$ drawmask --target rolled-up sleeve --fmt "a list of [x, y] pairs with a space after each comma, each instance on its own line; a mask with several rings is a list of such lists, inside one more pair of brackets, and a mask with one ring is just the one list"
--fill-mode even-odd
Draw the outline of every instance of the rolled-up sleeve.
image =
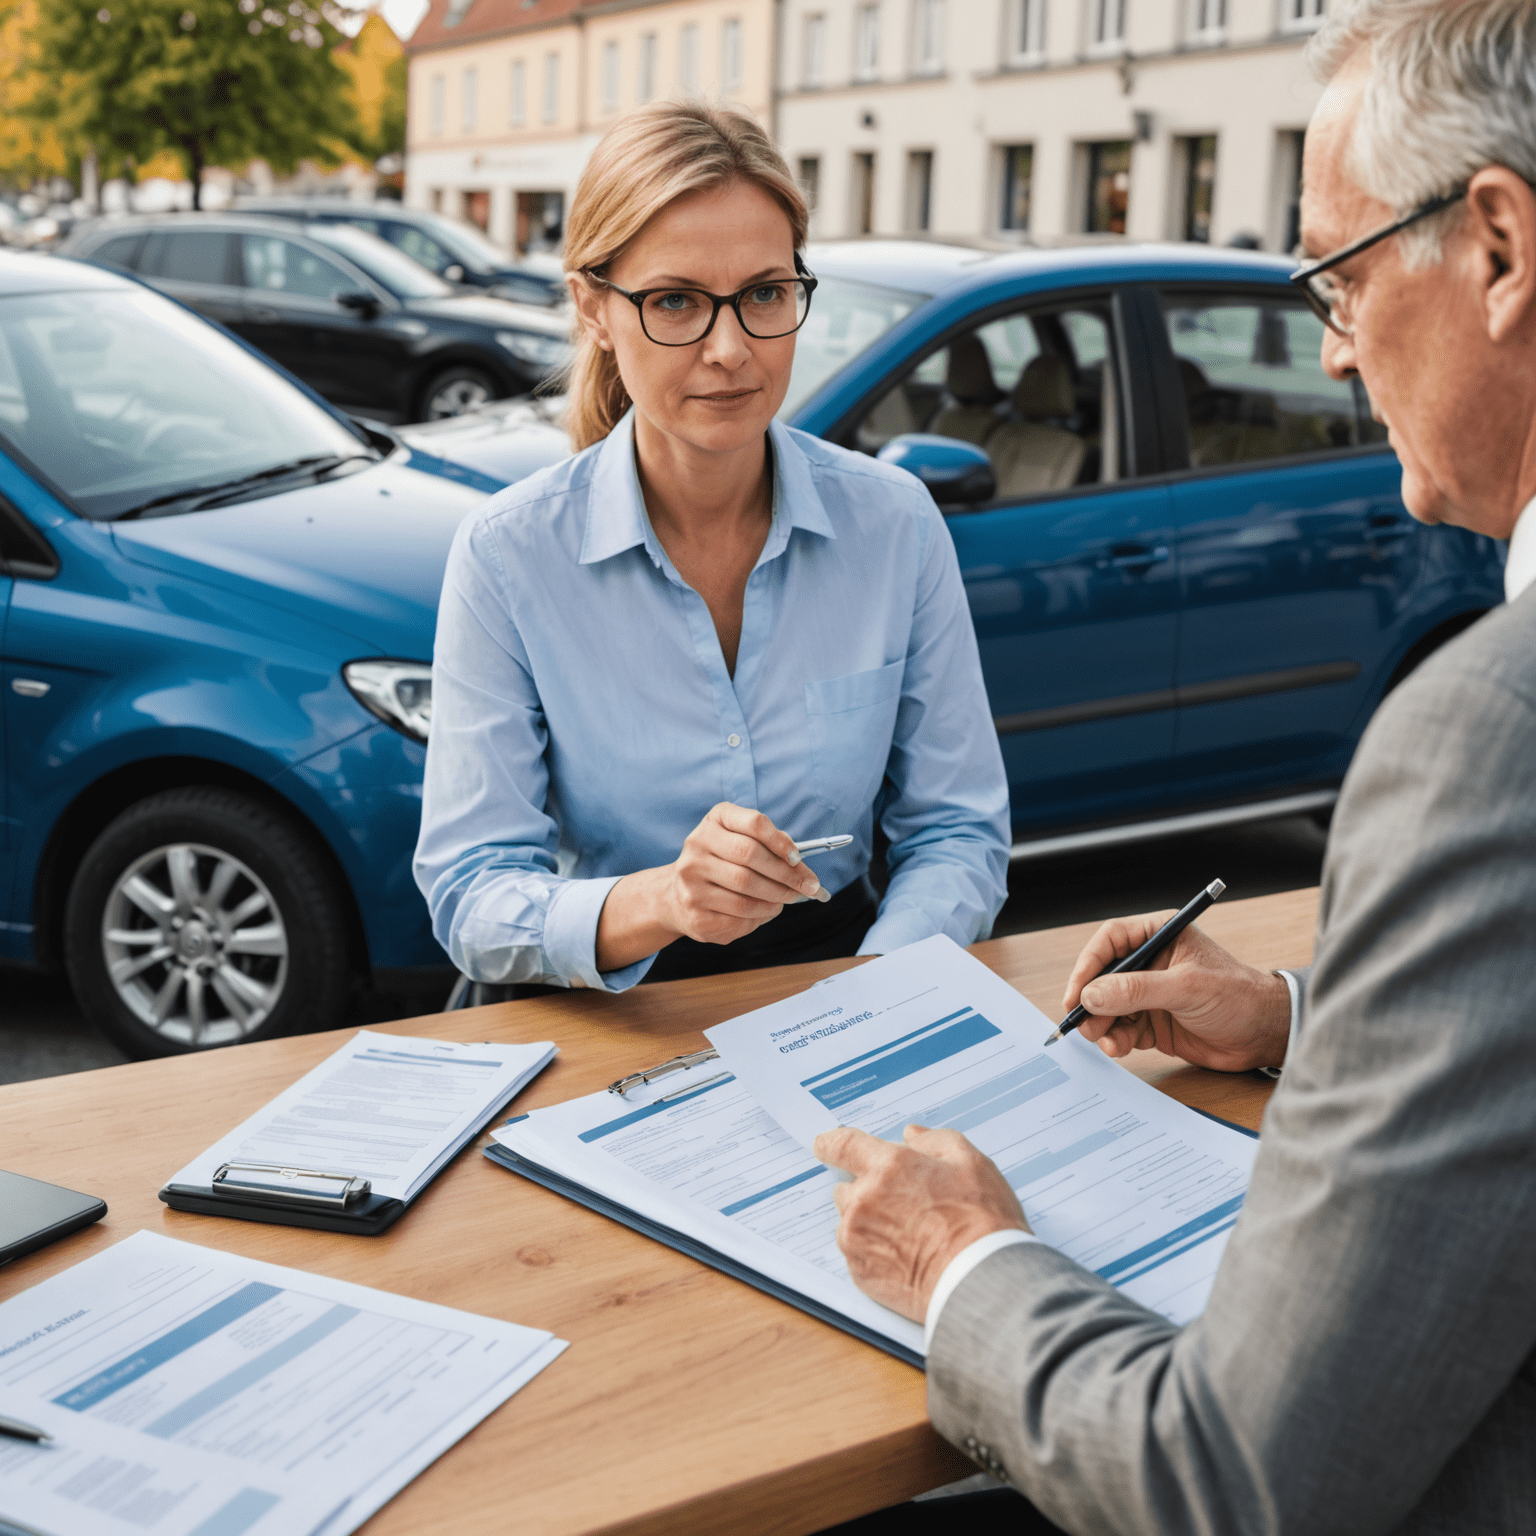
[[414, 862], [414, 875], [428, 903], [435, 935], [460, 970], [477, 981], [546, 983], [622, 991], [645, 976], [653, 956], [613, 972], [598, 972], [595, 954], [596, 930], [603, 904], [618, 876], [574, 880], [558, 874], [559, 829], [548, 811], [547, 727], [528, 656], [516, 624], [499, 551], [483, 516], [461, 526], [450, 553], [439, 610], [433, 666], [433, 715], [425, 774], [421, 830]]
[[925, 544], [895, 730], [878, 815], [890, 844], [886, 857], [891, 877], [877, 918], [861, 945], [860, 954], [882, 954], [941, 932], [963, 946], [987, 937], [1006, 897], [1010, 823], [1006, 775], [986, 693], [977, 644], [954, 547], [938, 511], [929, 502]]

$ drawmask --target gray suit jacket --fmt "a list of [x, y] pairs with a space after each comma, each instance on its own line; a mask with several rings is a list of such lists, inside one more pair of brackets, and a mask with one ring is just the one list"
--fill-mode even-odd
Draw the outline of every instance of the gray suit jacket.
[[1438, 652], [1385, 702], [1365, 734], [1337, 805], [1325, 867], [1317, 953], [1285, 1072], [1266, 1114], [1251, 1189], [1203, 1317], [1178, 1330], [1043, 1244], [1010, 1246], [981, 1263], [945, 1305], [928, 1360], [929, 1412], [936, 1427], [1072, 1533], [1347, 1536], [1536, 1533], [1536, 588]]

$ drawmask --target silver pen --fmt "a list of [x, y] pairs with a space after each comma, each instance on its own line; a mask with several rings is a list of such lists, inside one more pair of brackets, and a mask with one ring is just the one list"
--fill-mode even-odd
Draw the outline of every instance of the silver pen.
[[840, 849], [850, 845], [855, 840], [851, 834], [839, 834], [797, 842], [793, 846], [802, 857]]
[[46, 1442], [52, 1440], [52, 1435], [46, 1431], [19, 1420], [0, 1415], [0, 1435], [33, 1442]]

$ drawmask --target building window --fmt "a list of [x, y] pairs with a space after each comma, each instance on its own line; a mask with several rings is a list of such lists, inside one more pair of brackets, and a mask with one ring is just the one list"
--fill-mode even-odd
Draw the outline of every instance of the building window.
[[1131, 143], [1124, 140], [1092, 143], [1087, 146], [1087, 189], [1084, 230], [1089, 233], [1125, 234], [1126, 229], [1130, 187]]
[[429, 190], [429, 199], [431, 211], [441, 213], [443, 208], [444, 195], [442, 188], [434, 188]]
[[1277, 181], [1280, 193], [1279, 226], [1279, 250], [1285, 254], [1300, 253], [1300, 208], [1305, 131], [1288, 130], [1279, 135], [1277, 162]]
[[620, 82], [620, 49], [618, 41], [608, 41], [602, 47], [602, 98], [603, 110], [609, 114], [617, 111], [619, 104]]
[[553, 124], [558, 120], [561, 64], [560, 54], [556, 52], [548, 52], [544, 58], [543, 83], [541, 119], [545, 124]]
[[470, 67], [463, 70], [461, 86], [461, 128], [466, 133], [472, 133], [476, 129], [478, 109], [478, 73], [476, 68]]
[[517, 253], [523, 255], [533, 252], [557, 252], [563, 241], [564, 195], [560, 192], [519, 192], [516, 196], [514, 212], [514, 242]]
[[914, 0], [913, 73], [917, 75], [934, 75], [942, 73], [944, 67], [945, 45], [945, 0]]
[[733, 93], [740, 90], [742, 77], [741, 65], [742, 57], [742, 27], [739, 19], [731, 18], [723, 21], [721, 37], [721, 93]]
[[484, 232], [488, 231], [490, 214], [490, 192], [486, 190], [465, 190], [461, 194], [462, 217]]
[[929, 150], [910, 151], [907, 158], [906, 206], [906, 229], [918, 233], [930, 231], [932, 227], [932, 196], [933, 152]]
[[433, 75], [431, 82], [429, 108], [429, 131], [433, 136], [443, 135], [445, 123], [446, 83], [443, 75]]
[[512, 62], [510, 74], [509, 120], [511, 126], [520, 128], [526, 125], [527, 117], [526, 63], [520, 59]]
[[680, 90], [693, 95], [699, 88], [699, 27], [695, 22], [683, 26], [680, 31], [678, 78]]
[[642, 103], [648, 102], [655, 95], [657, 70], [658, 38], [655, 32], [642, 35], [639, 46], [639, 63], [637, 87], [638, 100]]
[[1226, 37], [1228, 5], [1226, 0], [1189, 0], [1189, 37], [1192, 42], [1209, 44], [1224, 42]]
[[1123, 43], [1125, 37], [1128, 0], [1089, 0], [1091, 11], [1091, 42], [1096, 47], [1113, 47]]
[[1046, 0], [1009, 0], [1007, 11], [1007, 30], [1005, 44], [1005, 60], [1012, 64], [1023, 64], [1038, 61], [1044, 54]]
[[1184, 240], [1201, 243], [1210, 243], [1216, 167], [1217, 141], [1214, 134], [1183, 139], [1184, 173], [1183, 212], [1181, 236]]
[[807, 88], [818, 88], [824, 83], [826, 30], [826, 18], [824, 14], [815, 14], [804, 17], [802, 85]]
[[866, 3], [858, 6], [856, 13], [855, 44], [855, 78], [863, 81], [877, 77], [879, 66], [879, 25], [880, 19], [878, 3]]
[[876, 159], [873, 152], [864, 152], [853, 155], [853, 232], [858, 235], [873, 233], [874, 221]]
[[1326, 12], [1326, 0], [1281, 0], [1282, 23], [1286, 30], [1299, 31], [1312, 31], [1320, 26]]
[[1001, 203], [999, 226], [1002, 231], [1027, 232], [1030, 227], [1033, 149], [1031, 145], [1010, 145], [1002, 148], [1002, 170]]
[[797, 163], [797, 180], [810, 212], [814, 214], [818, 205], [819, 197], [819, 182], [820, 162], [818, 157], [801, 157]]

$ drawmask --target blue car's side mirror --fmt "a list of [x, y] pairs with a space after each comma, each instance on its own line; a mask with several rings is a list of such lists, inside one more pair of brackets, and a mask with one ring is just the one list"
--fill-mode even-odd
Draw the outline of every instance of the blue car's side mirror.
[[995, 473], [988, 455], [981, 448], [962, 440], [938, 435], [913, 433], [897, 436], [878, 451], [877, 458], [914, 473], [927, 487], [940, 505], [971, 504], [991, 500], [996, 493]]

